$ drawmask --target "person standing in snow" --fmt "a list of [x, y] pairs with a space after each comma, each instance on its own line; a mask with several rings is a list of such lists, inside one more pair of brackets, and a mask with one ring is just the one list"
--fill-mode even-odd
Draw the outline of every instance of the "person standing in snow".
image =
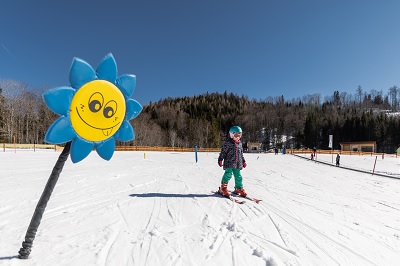
[[340, 166], [340, 155], [341, 154], [337, 153], [336, 160], [336, 166]]
[[228, 183], [231, 178], [233, 173], [235, 180], [235, 189], [233, 193], [237, 194], [241, 196], [245, 197], [247, 194], [243, 188], [241, 170], [247, 166], [245, 159], [243, 155], [243, 149], [242, 144], [240, 140], [242, 135], [242, 129], [238, 126], [232, 126], [229, 132], [230, 138], [223, 143], [220, 154], [218, 158], [218, 165], [224, 169], [225, 171], [221, 181], [221, 186], [219, 190], [219, 193], [224, 196], [229, 197], [230, 193], [227, 187]]

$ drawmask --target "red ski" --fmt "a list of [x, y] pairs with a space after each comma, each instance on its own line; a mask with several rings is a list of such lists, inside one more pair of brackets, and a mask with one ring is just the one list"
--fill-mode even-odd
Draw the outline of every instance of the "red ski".
[[263, 200], [255, 198], [253, 198], [246, 196], [242, 198], [246, 198], [247, 199], [255, 202], [258, 203]]
[[217, 191], [211, 191], [211, 192], [220, 196], [227, 199], [231, 200], [233, 202], [240, 204], [244, 204], [245, 202], [246, 201], [242, 201], [231, 196], [228, 197], [221, 194]]
[[244, 198], [255, 202], [258, 203], [263, 200], [255, 198], [254, 198], [247, 196], [242, 196], [233, 192], [231, 194], [236, 196]]

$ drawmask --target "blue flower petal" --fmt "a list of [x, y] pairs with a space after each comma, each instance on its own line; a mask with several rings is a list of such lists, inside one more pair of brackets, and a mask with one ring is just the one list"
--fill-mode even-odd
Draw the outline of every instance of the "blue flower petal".
[[115, 83], [117, 76], [117, 67], [116, 62], [112, 54], [110, 53], [104, 57], [96, 69], [96, 72], [99, 79], [106, 80], [112, 83]]
[[58, 118], [48, 129], [44, 138], [44, 141], [48, 143], [55, 144], [61, 144], [69, 141], [76, 137], [76, 134], [71, 125], [69, 117], [61, 116], [63, 117]]
[[92, 81], [97, 79], [95, 71], [87, 62], [83, 60], [78, 58], [74, 58], [70, 68], [69, 79], [70, 83], [73, 88], [78, 89], [84, 85], [88, 82]]
[[100, 157], [106, 160], [110, 160], [113, 155], [115, 147], [115, 140], [114, 138], [110, 138], [102, 142], [97, 145], [96, 150]]
[[126, 74], [128, 75], [123, 75], [117, 78], [116, 82], [115, 82], [118, 88], [122, 91], [123, 95], [127, 98], [131, 96], [133, 93], [135, 89], [136, 83], [136, 76], [134, 75], [130, 75]]
[[42, 97], [44, 101], [50, 110], [59, 115], [67, 115], [69, 110], [72, 99], [76, 91], [76, 90], [70, 87], [58, 87], [50, 90], [49, 90], [42, 95]]
[[126, 120], [130, 120], [138, 116], [142, 110], [142, 105], [141, 107], [140, 103], [133, 99], [128, 99], [126, 102], [126, 109], [127, 107], [126, 114]]
[[71, 159], [73, 163], [76, 163], [82, 160], [88, 156], [93, 149], [95, 145], [93, 142], [90, 142], [85, 140], [78, 136], [72, 141], [71, 148]]
[[121, 126], [114, 136], [115, 138], [116, 139], [120, 141], [129, 141], [134, 139], [134, 132], [133, 128], [129, 122], [125, 120], [124, 120]]

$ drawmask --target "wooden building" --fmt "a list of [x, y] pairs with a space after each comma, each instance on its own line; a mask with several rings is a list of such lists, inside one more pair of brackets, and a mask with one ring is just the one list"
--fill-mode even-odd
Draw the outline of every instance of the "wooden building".
[[247, 148], [249, 153], [257, 153], [262, 152], [262, 143], [250, 142], [247, 143]]
[[376, 152], [376, 141], [365, 141], [363, 142], [342, 142], [340, 143], [341, 149], [341, 151], [345, 151], [364, 152]]

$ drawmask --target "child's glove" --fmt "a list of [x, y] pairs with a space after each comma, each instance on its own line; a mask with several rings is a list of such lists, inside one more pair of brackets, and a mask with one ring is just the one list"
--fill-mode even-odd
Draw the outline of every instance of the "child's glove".
[[222, 161], [218, 161], [218, 164], [221, 168], [223, 166], [223, 162]]
[[246, 162], [243, 162], [243, 168], [246, 168], [247, 164]]

